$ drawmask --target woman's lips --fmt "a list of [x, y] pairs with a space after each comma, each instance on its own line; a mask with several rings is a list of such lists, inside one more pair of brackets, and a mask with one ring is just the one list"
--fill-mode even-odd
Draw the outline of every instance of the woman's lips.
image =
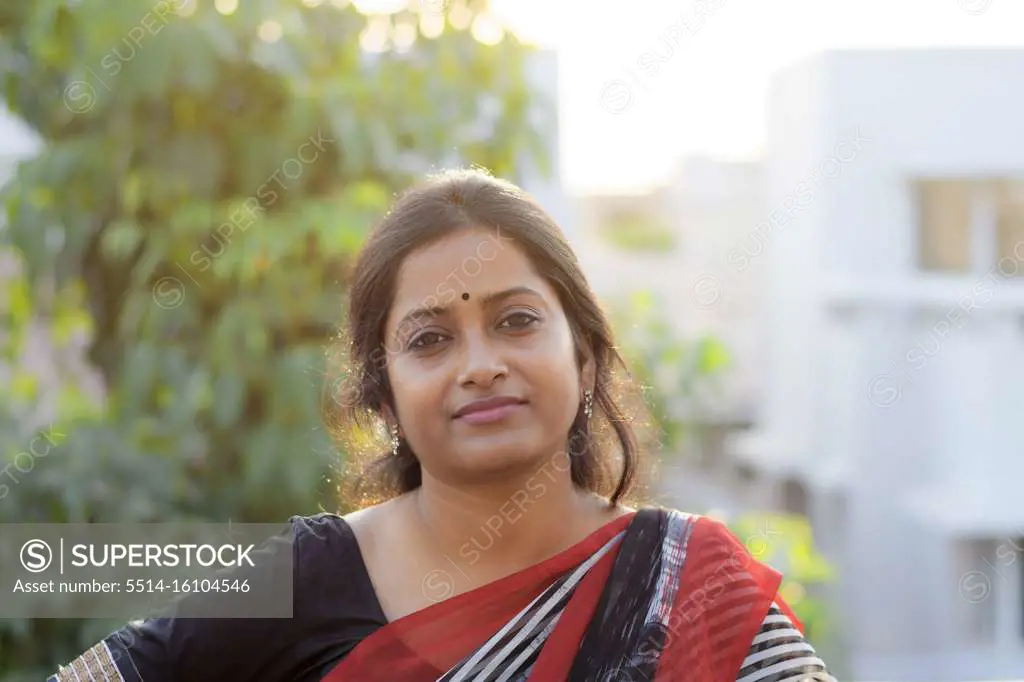
[[479, 425], [494, 423], [505, 419], [514, 414], [519, 410], [524, 407], [524, 403], [518, 403], [514, 404], [508, 404], [483, 410], [468, 412], [456, 418], [468, 424]]

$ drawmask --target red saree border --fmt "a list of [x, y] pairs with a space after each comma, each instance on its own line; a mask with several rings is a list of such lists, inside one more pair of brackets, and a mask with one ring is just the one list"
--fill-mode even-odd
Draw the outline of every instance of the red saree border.
[[[346, 680], [407, 679], [399, 675], [401, 671], [412, 672], [430, 664], [418, 659], [413, 660], [415, 653], [402, 646], [403, 634], [415, 629], [429, 628], [431, 623], [450, 619], [459, 612], [476, 603], [490, 601], [507, 594], [522, 596], [524, 592], [537, 596], [547, 588], [553, 580], [571, 570], [596, 552], [617, 534], [627, 528], [637, 514], [633, 511], [607, 523], [576, 544], [549, 559], [472, 590], [429, 606], [392, 621], [372, 633], [361, 642], [324, 678], [324, 682], [342, 682]], [[592, 568], [591, 572], [601, 567], [606, 577], [617, 551], [612, 551]], [[530, 601], [509, 603], [506, 621], [510, 619]], [[589, 575], [585, 580], [589, 591], [596, 591], [598, 596], [605, 581], [591, 579]], [[478, 635], [481, 645], [494, 632], [472, 632], [467, 629], [462, 636]], [[407, 660], [395, 660], [396, 651], [404, 650], [407, 655]], [[442, 638], [449, 640], [454, 639], [454, 635]], [[591, 611], [597, 606], [595, 598]], [[456, 664], [461, 657], [450, 663]]]

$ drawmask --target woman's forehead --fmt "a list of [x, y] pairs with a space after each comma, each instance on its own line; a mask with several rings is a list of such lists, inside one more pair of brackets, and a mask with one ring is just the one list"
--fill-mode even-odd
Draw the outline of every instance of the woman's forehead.
[[400, 266], [397, 278], [395, 304], [410, 296], [421, 299], [426, 296], [456, 288], [459, 294], [490, 291], [527, 281], [534, 282], [540, 279], [528, 257], [515, 245], [498, 242], [492, 235], [482, 231], [471, 231], [451, 236], [409, 254]]

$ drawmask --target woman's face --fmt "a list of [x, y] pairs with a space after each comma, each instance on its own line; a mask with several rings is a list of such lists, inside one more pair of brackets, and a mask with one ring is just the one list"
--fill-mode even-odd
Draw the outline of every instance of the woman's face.
[[[579, 408], [583, 389], [570, 327], [555, 291], [536, 273], [527, 257], [504, 234], [466, 229], [410, 254], [400, 266], [394, 299], [385, 326], [388, 369], [400, 430], [428, 475], [449, 482], [471, 482], [535, 471], [541, 460], [565, 449], [570, 427]], [[473, 401], [500, 398], [516, 402], [496, 409], [463, 414], [459, 412]], [[582, 377], [593, 377], [589, 353]]]

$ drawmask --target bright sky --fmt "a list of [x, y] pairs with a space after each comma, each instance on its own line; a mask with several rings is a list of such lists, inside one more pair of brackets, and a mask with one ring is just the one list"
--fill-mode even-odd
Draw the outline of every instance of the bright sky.
[[[638, 189], [662, 179], [683, 155], [702, 153], [721, 158], [755, 158], [763, 142], [764, 98], [772, 73], [800, 58], [822, 49], [851, 47], [970, 46], [1024, 47], [1024, 3], [1019, 0], [633, 0], [629, 2], [602, 0], [492, 0], [493, 8], [523, 37], [559, 49], [563, 181], [569, 191], [604, 189]], [[697, 2], [706, 7], [703, 26], [697, 18]]]

